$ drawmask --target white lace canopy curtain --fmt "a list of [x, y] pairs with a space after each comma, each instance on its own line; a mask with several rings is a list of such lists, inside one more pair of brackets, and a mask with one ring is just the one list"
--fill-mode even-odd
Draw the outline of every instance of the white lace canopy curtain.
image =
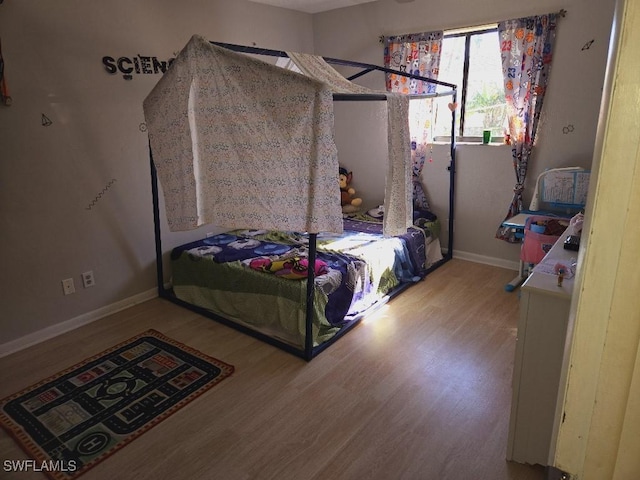
[[193, 36], [143, 103], [153, 158], [164, 194], [167, 219], [171, 231], [190, 230], [206, 223], [225, 228], [256, 228], [319, 232], [342, 232], [343, 224], [339, 198], [337, 149], [334, 142], [333, 103], [332, 92], [321, 82], [280, 68], [257, 59], [216, 46], [199, 36]]
[[[388, 149], [388, 161], [384, 203], [385, 213], [383, 220], [383, 230], [386, 235], [397, 235], [406, 233], [407, 228], [412, 224], [412, 179], [409, 122], [409, 100], [408, 95], [382, 92], [387, 95]], [[318, 80], [326, 85], [335, 93], [350, 93], [363, 94], [380, 93], [350, 82], [329, 65], [322, 57], [292, 52], [286, 53], [302, 73]]]
[[[306, 75], [289, 71], [263, 61], [213, 45], [202, 37], [195, 35], [175, 59], [174, 63], [143, 102], [144, 111], [154, 161], [164, 193], [166, 215], [171, 231], [187, 230], [206, 224], [229, 228], [258, 228], [318, 232], [342, 232], [343, 226], [339, 191], [337, 151], [334, 139], [333, 92], [368, 93], [366, 89], [349, 82], [319, 57], [292, 53], [291, 57]], [[389, 125], [389, 160], [384, 230], [387, 235], [403, 234], [411, 223], [411, 179], [408, 125], [408, 100], [406, 96], [387, 93]]]
[[[441, 55], [443, 31], [436, 31], [413, 34], [385, 37], [385, 48], [384, 55], [385, 67], [403, 72], [437, 80]], [[433, 98], [427, 99], [412, 99], [410, 107], [410, 127], [412, 170], [412, 192], [414, 209], [429, 210], [429, 203], [421, 179], [422, 172], [429, 146], [433, 141], [433, 125], [434, 103]], [[436, 84], [422, 81], [391, 73], [386, 73], [386, 86], [388, 91], [409, 94], [427, 94], [436, 92]]]

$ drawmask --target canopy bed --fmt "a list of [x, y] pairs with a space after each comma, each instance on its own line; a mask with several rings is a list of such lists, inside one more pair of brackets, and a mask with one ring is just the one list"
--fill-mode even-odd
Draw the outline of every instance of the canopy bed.
[[[457, 97], [455, 85], [367, 64], [323, 57], [212, 42], [194, 35], [143, 103], [149, 139], [159, 295], [310, 361], [315, 356], [358, 323], [362, 317], [451, 258], [453, 245], [453, 206], [455, 163], [455, 112], [451, 112], [451, 160], [449, 170], [448, 248], [443, 258], [439, 250], [438, 223], [432, 214], [414, 208], [410, 139], [408, 129], [408, 95], [372, 91], [350, 81], [371, 71], [393, 73], [441, 85], [449, 90], [428, 95]], [[387, 105], [389, 157], [382, 219], [375, 212], [355, 214], [345, 218], [340, 206], [337, 148], [333, 136], [333, 105], [334, 101], [385, 101]], [[176, 247], [171, 253], [172, 288], [165, 288], [158, 179], [162, 188], [166, 219], [171, 231], [190, 230], [209, 223], [227, 232]], [[294, 62], [300, 74], [254, 58], [254, 54], [287, 58]], [[346, 79], [328, 64], [362, 68], [359, 73]], [[430, 256], [434, 249], [438, 250], [435, 260]]]

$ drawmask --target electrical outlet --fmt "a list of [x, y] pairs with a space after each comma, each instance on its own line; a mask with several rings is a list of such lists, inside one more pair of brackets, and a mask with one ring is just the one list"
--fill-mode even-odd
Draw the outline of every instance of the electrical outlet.
[[91, 287], [95, 285], [95, 281], [93, 271], [86, 271], [88, 272], [83, 272], [81, 275], [83, 283], [84, 288], [87, 288]]
[[64, 294], [67, 295], [75, 293], [75, 288], [73, 278], [70, 278], [62, 280], [62, 285]]

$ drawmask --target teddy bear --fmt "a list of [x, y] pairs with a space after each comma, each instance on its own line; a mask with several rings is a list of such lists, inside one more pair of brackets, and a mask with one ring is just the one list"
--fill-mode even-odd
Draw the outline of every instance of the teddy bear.
[[358, 211], [360, 206], [362, 203], [362, 199], [354, 196], [356, 192], [354, 188], [349, 186], [352, 180], [353, 174], [343, 167], [339, 167], [339, 182], [341, 194], [341, 204], [343, 213], [352, 213]]

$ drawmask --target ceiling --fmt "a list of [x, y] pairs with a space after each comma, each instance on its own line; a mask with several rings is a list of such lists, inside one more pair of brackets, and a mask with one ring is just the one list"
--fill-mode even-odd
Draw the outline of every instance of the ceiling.
[[313, 14], [335, 9], [371, 2], [378, 0], [250, 0], [254, 2], [300, 11]]

